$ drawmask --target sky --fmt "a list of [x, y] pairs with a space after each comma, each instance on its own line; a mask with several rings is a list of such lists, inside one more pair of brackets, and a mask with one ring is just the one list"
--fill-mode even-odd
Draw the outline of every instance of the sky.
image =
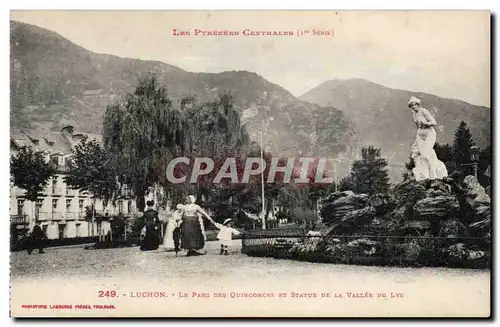
[[[259, 11], [21, 11], [11, 11], [11, 19], [36, 25], [56, 32], [73, 42], [93, 52], [112, 54], [117, 56], [160, 61], [177, 66], [188, 71], [216, 73], [231, 70], [245, 70], [254, 72], [283, 87], [297, 97], [324, 82], [333, 79], [361, 78], [393, 88], [430, 93], [443, 97], [459, 99], [478, 105], [490, 106], [490, 13], [486, 11], [329, 11]], [[293, 31], [294, 36], [241, 36], [243, 29]], [[240, 31], [240, 36], [195, 36], [194, 29]], [[333, 32], [333, 36], [313, 36], [312, 29]], [[190, 36], [174, 36], [173, 29], [189, 31]], [[305, 36], [297, 36], [299, 30], [311, 32]]]

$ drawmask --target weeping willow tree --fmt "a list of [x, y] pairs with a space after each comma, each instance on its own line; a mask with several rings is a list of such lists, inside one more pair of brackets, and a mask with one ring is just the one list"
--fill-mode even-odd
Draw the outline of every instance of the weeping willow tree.
[[212, 175], [205, 176], [194, 185], [189, 185], [189, 175], [185, 184], [172, 184], [166, 179], [165, 169], [172, 159], [179, 156], [190, 157], [192, 165], [195, 158], [202, 156], [216, 159], [220, 162], [239, 151], [249, 140], [249, 136], [241, 122], [240, 115], [233, 107], [233, 99], [229, 94], [223, 94], [216, 101], [199, 104], [194, 97], [182, 99], [180, 110], [174, 108], [165, 88], [160, 85], [153, 74], [140, 80], [134, 92], [125, 96], [125, 103], [108, 106], [105, 115], [103, 127], [103, 137], [105, 146], [113, 160], [118, 172], [118, 181], [132, 189], [137, 199], [137, 206], [140, 211], [145, 208], [144, 197], [150, 189], [159, 186], [176, 202], [189, 192], [196, 192], [200, 199], [202, 194], [208, 194], [216, 171]]
[[109, 152], [118, 170], [118, 181], [130, 187], [136, 196], [138, 210], [143, 211], [145, 206], [144, 198], [148, 189], [154, 186], [165, 174], [163, 163], [183, 149], [183, 121], [181, 113], [172, 107], [172, 101], [168, 98], [166, 89], [159, 84], [157, 79], [153, 74], [139, 80], [139, 84], [133, 93], [127, 95], [124, 103], [110, 106], [106, 110], [103, 127], [103, 133], [104, 145]]
[[208, 199], [211, 190], [214, 186], [212, 182], [221, 166], [228, 157], [233, 157], [240, 156], [248, 144], [250, 139], [245, 127], [242, 125], [240, 115], [233, 106], [233, 99], [230, 94], [224, 93], [215, 101], [197, 104], [193, 98], [184, 99], [181, 104], [184, 121], [183, 145], [184, 153], [191, 156], [191, 163], [197, 157], [207, 157], [213, 159], [215, 168], [210, 174], [201, 176], [197, 179], [196, 188], [197, 197], [199, 200], [203, 196]]

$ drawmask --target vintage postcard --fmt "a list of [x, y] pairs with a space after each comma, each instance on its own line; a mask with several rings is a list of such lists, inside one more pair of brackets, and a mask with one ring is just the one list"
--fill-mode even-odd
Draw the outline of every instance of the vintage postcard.
[[12, 317], [469, 317], [491, 317], [491, 168], [490, 35], [490, 11], [12, 11], [10, 18], [10, 306]]

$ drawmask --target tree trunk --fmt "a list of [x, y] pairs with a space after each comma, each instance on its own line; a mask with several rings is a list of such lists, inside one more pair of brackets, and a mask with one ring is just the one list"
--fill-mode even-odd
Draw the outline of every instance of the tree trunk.
[[201, 203], [203, 199], [202, 198], [203, 192], [201, 187], [198, 187], [196, 191], [196, 201], [199, 205]]

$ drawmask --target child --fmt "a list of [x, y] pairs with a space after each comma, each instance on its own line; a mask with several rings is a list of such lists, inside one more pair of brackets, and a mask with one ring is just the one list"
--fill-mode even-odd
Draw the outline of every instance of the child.
[[220, 231], [217, 236], [217, 239], [219, 239], [221, 246], [220, 254], [223, 255], [228, 255], [228, 249], [232, 244], [232, 235], [239, 235], [240, 233], [239, 231], [233, 228], [233, 223], [232, 219], [227, 219], [222, 223], [224, 224], [221, 224], [214, 222], [215, 226], [220, 229]]

